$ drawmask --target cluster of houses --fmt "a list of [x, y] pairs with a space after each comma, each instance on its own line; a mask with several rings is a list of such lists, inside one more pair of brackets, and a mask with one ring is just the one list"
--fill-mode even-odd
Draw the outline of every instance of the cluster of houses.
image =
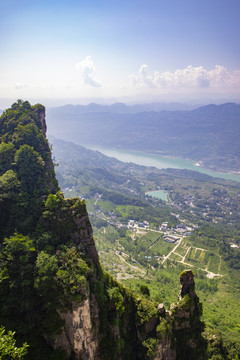
[[[178, 240], [181, 235], [189, 236], [191, 235], [194, 228], [186, 225], [182, 223], [180, 223], [175, 227], [177, 228], [171, 228], [171, 230], [168, 226], [168, 222], [163, 222], [159, 228], [159, 232], [160, 231], [167, 233], [164, 236], [165, 241], [169, 242], [170, 243], [174, 243]], [[139, 228], [145, 229], [149, 229], [149, 222], [146, 221], [138, 222], [134, 220], [129, 220], [127, 225], [125, 226], [129, 229], [133, 229], [137, 230]]]
[[71, 192], [74, 190], [75, 190], [75, 186], [70, 187], [72, 188], [67, 187], [63, 189], [64, 193]]
[[168, 222], [163, 222], [160, 227], [161, 232], [162, 231], [166, 231], [168, 227]]
[[[221, 189], [217, 188], [218, 189], [214, 189], [208, 197], [195, 195], [186, 195], [182, 196], [176, 200], [176, 199], [172, 200], [171, 204], [180, 210], [186, 210], [186, 206], [191, 208], [190, 213], [194, 216], [199, 215], [205, 218], [210, 218], [212, 222], [217, 223], [224, 220], [226, 216], [230, 216], [234, 213], [232, 212], [233, 208], [232, 198], [225, 189]], [[231, 221], [227, 224], [232, 225]]]
[[129, 229], [140, 228], [138, 227], [145, 229], [149, 229], [149, 222], [145, 221], [141, 222], [138, 222], [134, 220], [129, 220], [128, 223], [127, 228]]
[[175, 236], [171, 235], [165, 235], [164, 238], [165, 241], [171, 243], [175, 243], [179, 238]]
[[180, 235], [190, 236], [191, 235], [193, 230], [195, 228], [193, 225], [193, 227], [186, 225], [182, 223], [180, 223], [175, 227], [177, 228], [169, 229], [168, 226], [168, 222], [163, 222], [160, 227], [160, 230], [164, 232], [168, 231], [168, 233], [176, 233]]

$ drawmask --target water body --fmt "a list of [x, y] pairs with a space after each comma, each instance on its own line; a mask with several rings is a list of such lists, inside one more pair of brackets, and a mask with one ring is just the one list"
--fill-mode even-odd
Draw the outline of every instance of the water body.
[[150, 191], [146, 193], [146, 195], [156, 198], [160, 199], [164, 201], [167, 201], [168, 199], [168, 192], [163, 190], [158, 190], [156, 191]]
[[160, 155], [152, 154], [138, 151], [122, 150], [107, 148], [104, 147], [86, 146], [90, 149], [98, 151], [110, 157], [113, 157], [123, 162], [131, 162], [140, 165], [149, 166], [153, 166], [159, 169], [169, 168], [180, 169], [186, 169], [200, 172], [211, 176], [235, 181], [240, 182], [240, 175], [227, 173], [222, 173], [211, 170], [206, 169], [200, 166], [197, 166], [194, 161], [175, 157], [168, 157]]

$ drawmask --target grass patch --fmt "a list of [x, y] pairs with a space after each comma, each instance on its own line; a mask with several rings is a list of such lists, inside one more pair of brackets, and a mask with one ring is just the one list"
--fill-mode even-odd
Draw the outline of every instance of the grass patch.
[[155, 243], [151, 248], [152, 252], [157, 256], [161, 256], [161, 257], [166, 255], [172, 250], [175, 245], [167, 242], [163, 239], [161, 239]]
[[208, 270], [215, 273], [218, 273], [220, 269], [219, 270], [220, 264], [220, 256], [218, 255], [213, 254], [215, 253], [209, 253], [209, 257]]
[[116, 205], [116, 208], [117, 210], [123, 218], [132, 219], [133, 214], [132, 216], [132, 214], [136, 211], [140, 209], [139, 208], [138, 206], [128, 205]]
[[172, 260], [181, 261], [182, 259], [182, 257], [180, 255], [173, 253], [170, 255], [170, 260]]
[[98, 201], [98, 205], [100, 205], [104, 210], [108, 211], [112, 211], [116, 208], [113, 206], [113, 203], [109, 201]]
[[184, 241], [182, 241], [180, 245], [179, 247], [178, 245], [177, 251], [180, 255], [184, 256], [188, 248], [188, 246], [186, 242]]

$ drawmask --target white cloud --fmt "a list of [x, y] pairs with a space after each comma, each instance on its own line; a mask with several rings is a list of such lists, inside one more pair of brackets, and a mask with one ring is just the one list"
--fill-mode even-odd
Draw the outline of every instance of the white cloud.
[[220, 65], [216, 65], [212, 70], [208, 71], [203, 66], [195, 67], [194, 68], [191, 64], [184, 69], [178, 69], [174, 72], [165, 72], [161, 73], [155, 70], [151, 75], [148, 70], [148, 66], [145, 64], [140, 67], [140, 68], [137, 74], [130, 75], [131, 80], [136, 87], [143, 88], [167, 88], [171, 89], [188, 88], [193, 88], [197, 89], [206, 88], [231, 88], [240, 87], [240, 71], [229, 72], [227, 69]]
[[93, 78], [93, 75], [96, 70], [95, 66], [91, 57], [92, 56], [87, 56], [84, 60], [75, 64], [75, 68], [80, 71], [81, 74], [83, 79], [84, 83], [89, 85], [93, 87], [99, 87], [102, 85], [98, 81]]

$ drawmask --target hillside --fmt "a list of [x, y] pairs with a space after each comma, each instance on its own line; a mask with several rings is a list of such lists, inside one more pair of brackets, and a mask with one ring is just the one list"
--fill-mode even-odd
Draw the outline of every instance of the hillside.
[[[3, 113], [0, 119], [0, 191], [1, 230], [0, 237], [0, 322], [6, 329], [16, 331], [17, 344], [29, 343], [27, 359], [83, 359], [98, 360], [117, 359], [205, 359], [207, 355], [206, 342], [202, 336], [204, 325], [200, 318], [202, 310], [195, 288], [192, 271], [183, 271], [180, 276], [181, 287], [178, 300], [170, 311], [166, 311], [164, 306], [152, 301], [144, 290], [140, 294], [129, 290], [118, 282], [101, 267], [95, 245], [85, 202], [78, 197], [65, 199], [56, 180], [49, 146], [45, 136], [46, 131], [45, 108], [41, 105], [32, 106], [26, 101], [19, 100]], [[0, 348], [1, 357], [5, 348]]]
[[157, 154], [178, 156], [202, 162], [205, 167], [224, 171], [239, 171], [240, 167], [239, 155], [240, 151], [239, 139], [240, 129], [240, 105], [228, 103], [221, 105], [210, 105], [189, 111], [152, 111], [136, 112], [136, 108], [131, 107], [121, 104], [117, 104], [107, 108], [99, 106], [93, 104], [85, 107], [73, 106], [69, 105], [64, 107], [48, 109], [48, 133], [55, 137], [83, 145], [91, 145], [131, 150], [139, 150]]

